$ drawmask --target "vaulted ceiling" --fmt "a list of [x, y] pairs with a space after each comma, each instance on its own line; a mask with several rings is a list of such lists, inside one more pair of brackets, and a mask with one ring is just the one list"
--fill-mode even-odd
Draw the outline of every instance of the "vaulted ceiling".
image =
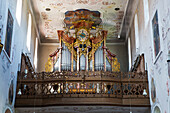
[[102, 21], [103, 29], [108, 31], [107, 40], [117, 41], [122, 39], [118, 39], [118, 35], [119, 35], [122, 28], [125, 13], [127, 8], [128, 0], [31, 0], [31, 1], [33, 8], [36, 22], [39, 30], [40, 38], [41, 43], [57, 43], [58, 39], [57, 30], [63, 30], [64, 24], [65, 12], [70, 11], [74, 11], [78, 9], [87, 9], [91, 11], [98, 11], [101, 13], [101, 17]]

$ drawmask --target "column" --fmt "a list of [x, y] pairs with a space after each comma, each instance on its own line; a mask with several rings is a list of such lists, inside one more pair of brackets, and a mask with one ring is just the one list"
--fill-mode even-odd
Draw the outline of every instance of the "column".
[[61, 68], [62, 58], [61, 60], [62, 56], [62, 43], [60, 39], [60, 44], [59, 57], [59, 72], [61, 72]]
[[72, 47], [71, 60], [71, 72], [75, 71], [73, 69], [73, 67], [74, 55], [74, 53], [73, 55], [74, 51], [73, 42], [72, 43]]
[[92, 71], [95, 71], [94, 64], [95, 66], [95, 59], [94, 59], [95, 57], [94, 53], [93, 40], [92, 41]]
[[79, 55], [79, 48], [77, 48], [77, 71], [79, 71], [79, 62], [80, 64], [79, 58], [80, 60]]
[[88, 49], [90, 48], [87, 48], [86, 61], [86, 71], [88, 71], [88, 52], [89, 54]]
[[102, 31], [103, 35], [104, 42], [103, 46], [104, 46], [103, 54], [104, 60], [104, 71], [106, 71], [106, 47], [105, 49], [106, 45], [106, 39], [107, 31]]

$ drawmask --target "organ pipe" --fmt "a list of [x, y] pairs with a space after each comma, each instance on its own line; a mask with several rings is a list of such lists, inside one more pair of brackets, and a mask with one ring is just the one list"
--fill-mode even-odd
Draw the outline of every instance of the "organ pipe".
[[[120, 68], [115, 68], [114, 64], [118, 64], [120, 63], [115, 63], [115, 61], [118, 61], [114, 59], [115, 55], [110, 52], [106, 47], [106, 35], [105, 31], [101, 31], [103, 32], [98, 36], [102, 36], [100, 37], [99, 37], [91, 39], [86, 39], [86, 41], [81, 42], [80, 40], [76, 39], [72, 39], [68, 37], [64, 37], [64, 33], [63, 35], [61, 35], [60, 41], [60, 45], [62, 49], [58, 50], [59, 52], [60, 53], [56, 52], [57, 54], [56, 61], [54, 65], [54, 71], [72, 71], [72, 72], [77, 70], [78, 71], [83, 70], [90, 71], [88, 70], [97, 71], [113, 71], [116, 69], [120, 70], [118, 69]], [[71, 40], [68, 44], [67, 40], [68, 41]], [[56, 54], [52, 55], [53, 56]]]

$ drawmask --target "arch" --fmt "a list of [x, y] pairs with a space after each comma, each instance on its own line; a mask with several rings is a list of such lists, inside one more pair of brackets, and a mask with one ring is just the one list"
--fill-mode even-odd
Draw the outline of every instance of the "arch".
[[148, 0], [143, 0], [143, 4], [144, 8], [143, 6], [144, 10], [144, 17], [145, 27], [145, 29], [149, 21], [149, 7]]
[[140, 46], [139, 41], [139, 34], [138, 21], [138, 16], [136, 12], [135, 16], [134, 21], [135, 35], [135, 39], [136, 51], [138, 54], [139, 50], [139, 44]]
[[3, 112], [6, 113], [13, 113], [12, 109], [10, 107], [6, 107], [5, 111]]
[[154, 109], [154, 113], [161, 113], [160, 109], [157, 105]]
[[6, 113], [10, 113], [12, 112], [8, 109], [4, 112]]
[[159, 104], [156, 104], [152, 111], [152, 113], [162, 113], [161, 110], [161, 108]]
[[129, 58], [128, 56], [129, 60], [129, 71], [131, 69], [132, 63], [132, 58], [131, 54], [132, 56], [131, 47], [131, 40], [129, 36], [128, 38], [128, 52]]
[[29, 52], [30, 52], [31, 48], [31, 42], [32, 28], [32, 15], [30, 11], [28, 15], [28, 20], [27, 33], [26, 45]]

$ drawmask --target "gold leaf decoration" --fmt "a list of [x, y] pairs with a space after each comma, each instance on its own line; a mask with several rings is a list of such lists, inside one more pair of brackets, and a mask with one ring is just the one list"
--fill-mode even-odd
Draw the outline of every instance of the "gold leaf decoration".
[[50, 57], [49, 56], [47, 63], [45, 65], [45, 71], [48, 72], [52, 72], [53, 68], [52, 58]]
[[116, 56], [114, 59], [113, 57], [112, 70], [114, 72], [120, 72], [120, 64], [117, 59]]

